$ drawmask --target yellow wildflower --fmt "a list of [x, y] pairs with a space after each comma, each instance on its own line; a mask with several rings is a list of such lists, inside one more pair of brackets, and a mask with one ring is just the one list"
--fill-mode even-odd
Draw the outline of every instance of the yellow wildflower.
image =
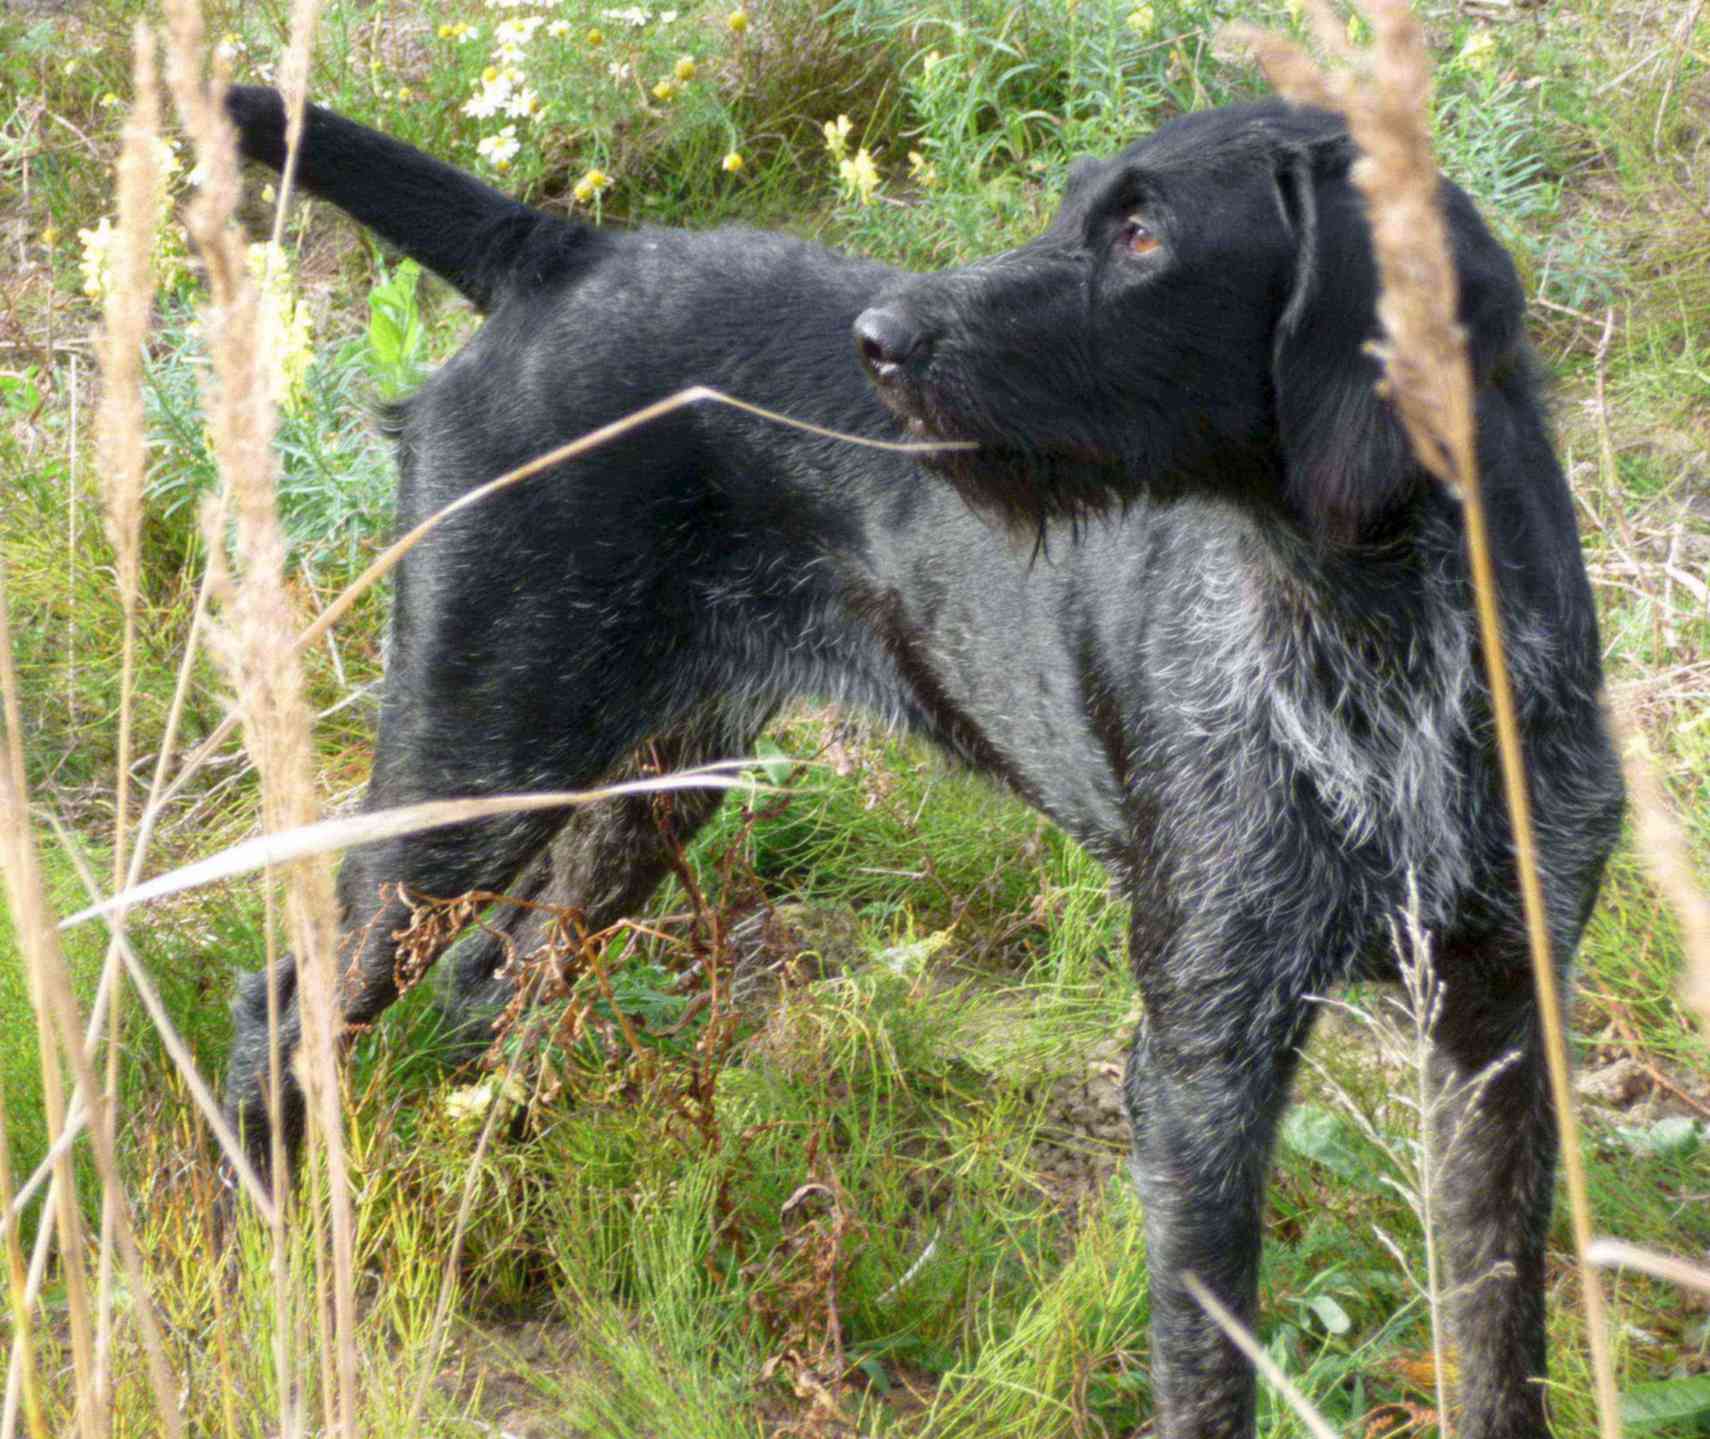
[[731, 12], [726, 19], [727, 26], [734, 33], [739, 35], [745, 33], [749, 27], [750, 20], [747, 11], [740, 8]]
[[1148, 38], [1156, 32], [1157, 22], [1154, 6], [1147, 4], [1139, 4], [1126, 18], [1126, 25], [1138, 36], [1143, 39]]
[[666, 78], [661, 80], [652, 87], [652, 95], [661, 102], [669, 102], [675, 97], [679, 88], [678, 84], [673, 78]]
[[1495, 61], [1496, 44], [1493, 33], [1487, 29], [1480, 29], [1470, 36], [1461, 49], [1457, 58], [1460, 63], [1471, 69], [1482, 71], [1490, 69]]
[[827, 149], [835, 159], [841, 162], [847, 154], [847, 140], [852, 128], [852, 122], [846, 114], [842, 114], [833, 122], [824, 122], [823, 131]]
[[722, 162], [722, 168], [725, 172], [732, 173], [740, 172], [744, 167], [744, 158], [739, 152], [732, 150], [725, 155]]
[[880, 181], [872, 155], [864, 146], [858, 150], [853, 158], [841, 161], [839, 167], [840, 178], [851, 197], [858, 199], [863, 206], [869, 205]]
[[94, 229], [79, 229], [78, 233], [82, 246], [82, 255], [79, 263], [83, 278], [82, 289], [85, 295], [93, 301], [102, 301], [111, 287], [113, 272], [113, 252], [118, 238], [110, 216], [103, 216]]
[[257, 352], [269, 358], [269, 389], [274, 402], [286, 410], [294, 410], [304, 397], [303, 381], [313, 356], [313, 319], [307, 303], [297, 297], [286, 252], [266, 241], [248, 246], [247, 263], [260, 288]]
[[685, 55], [677, 60], [674, 67], [674, 73], [677, 80], [686, 83], [694, 79], [697, 67], [695, 61], [692, 57]]
[[610, 186], [612, 181], [609, 175], [597, 168], [592, 168], [573, 186], [573, 197], [579, 203], [588, 203]]
[[603, 45], [606, 37], [601, 29], [593, 28], [586, 33], [585, 42], [590, 47], [597, 48]]

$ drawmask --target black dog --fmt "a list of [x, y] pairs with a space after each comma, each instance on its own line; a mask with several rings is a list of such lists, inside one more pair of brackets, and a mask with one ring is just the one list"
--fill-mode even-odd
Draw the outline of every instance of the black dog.
[[[310, 112], [297, 178], [458, 287], [491, 318], [396, 416], [404, 526], [508, 468], [694, 382], [842, 431], [975, 441], [928, 463], [801, 434], [716, 405], [687, 410], [459, 516], [412, 553], [398, 575], [392, 648], [369, 804], [593, 785], [650, 739], [678, 764], [747, 753], [760, 727], [792, 695], [828, 696], [895, 716], [1015, 789], [1098, 855], [1133, 899], [1131, 958], [1146, 1006], [1126, 1080], [1151, 1261], [1159, 1433], [1239, 1436], [1253, 1423], [1253, 1375], [1180, 1283], [1187, 1270], [1252, 1321], [1268, 1155], [1316, 996], [1349, 977], [1392, 973], [1391, 925], [1415, 885], [1446, 993], [1433, 1064], [1453, 1085], [1510, 1056], [1472, 1109], [1443, 1116], [1442, 1203], [1453, 1331], [1462, 1355], [1465, 1439], [1544, 1435], [1543, 1267], [1556, 1144], [1456, 503], [1421, 472], [1376, 385], [1373, 265], [1346, 132], [1330, 115], [1267, 104], [1183, 116], [1109, 161], [1081, 161], [1048, 233], [1020, 249], [948, 274], [906, 275], [772, 233], [611, 232], [528, 209], [440, 162], [321, 110]], [[1552, 452], [1513, 268], [1461, 191], [1443, 185], [1477, 383], [1480, 445], [1558, 964], [1568, 964], [1619, 825], [1620, 779], [1598, 714], [1599, 644], [1568, 488]], [[393, 909], [374, 917], [383, 884], [442, 895], [519, 885], [579, 903], [597, 926], [645, 900], [665, 866], [648, 805], [634, 801], [572, 816], [519, 815], [354, 851], [339, 877], [347, 931], [362, 936], [342, 1000], [350, 1022], [369, 1021], [394, 998]], [[229, 1098], [258, 1157], [266, 1156], [264, 984], [243, 986]], [[246, 156], [281, 165], [284, 111], [273, 92], [240, 88], [229, 100]], [[491, 947], [459, 976], [471, 1002], [494, 997]], [[680, 806], [685, 830], [715, 809], [708, 796]], [[295, 1142], [302, 1102], [293, 1089], [284, 1120]]]

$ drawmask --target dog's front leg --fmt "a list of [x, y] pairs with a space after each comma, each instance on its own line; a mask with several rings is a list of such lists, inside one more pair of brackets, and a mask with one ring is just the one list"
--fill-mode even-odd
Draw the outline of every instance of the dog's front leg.
[[[1146, 1214], [1157, 1433], [1167, 1439], [1242, 1439], [1253, 1431], [1254, 1377], [1250, 1366], [1182, 1282], [1191, 1272], [1249, 1329], [1255, 1319], [1264, 1191], [1276, 1127], [1313, 1011], [1301, 994], [1277, 995], [1275, 974], [1245, 974], [1219, 995], [1201, 984], [1148, 983], [1144, 966], [1140, 976], [1147, 1008], [1131, 1051], [1124, 1093], [1133, 1130], [1133, 1170]], [[1156, 963], [1155, 978], [1169, 974], [1168, 959]], [[1254, 989], [1262, 979], [1270, 992]]]
[[1545, 1250], [1558, 1145], [1556, 1119], [1547, 1082], [1531, 970], [1519, 936], [1510, 942], [1446, 943], [1438, 956], [1442, 1008], [1433, 1037], [1431, 1101], [1435, 1147], [1430, 1178], [1433, 1217], [1441, 1233], [1449, 1329], [1461, 1355], [1463, 1417], [1455, 1430], [1462, 1439], [1539, 1439], [1549, 1433], [1544, 1410], [1545, 1334]]

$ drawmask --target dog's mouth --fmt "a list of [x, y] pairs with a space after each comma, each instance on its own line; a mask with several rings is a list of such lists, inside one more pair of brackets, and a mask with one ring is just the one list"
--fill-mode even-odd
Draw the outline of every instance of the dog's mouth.
[[1100, 469], [1121, 463], [1116, 456], [1090, 443], [1066, 441], [1045, 445], [1023, 443], [950, 408], [926, 385], [877, 384], [875, 388], [888, 409], [902, 422], [904, 438], [911, 443], [935, 447], [920, 452], [916, 458], [933, 469], [962, 471], [973, 467], [1058, 469], [1077, 466]]
[[929, 465], [943, 469], [958, 460], [965, 462], [972, 454], [999, 448], [990, 437], [980, 435], [946, 411], [920, 388], [892, 381], [875, 381], [875, 389], [882, 402], [902, 423], [904, 437], [909, 443], [932, 447], [921, 451], [917, 458]]
[[1065, 443], [1047, 448], [1018, 442], [948, 410], [929, 384], [899, 383], [895, 379], [874, 384], [879, 397], [900, 421], [906, 441], [930, 447], [912, 456], [922, 467], [951, 486], [972, 508], [992, 514], [1023, 534], [1036, 534], [1043, 524], [1058, 519], [1081, 519], [1111, 510], [1126, 492], [1125, 465], [1114, 455], [1085, 443]]

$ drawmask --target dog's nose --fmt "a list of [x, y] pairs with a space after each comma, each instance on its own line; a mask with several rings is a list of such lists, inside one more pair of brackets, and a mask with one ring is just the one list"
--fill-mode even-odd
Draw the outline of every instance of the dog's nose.
[[894, 382], [907, 367], [920, 365], [930, 349], [925, 333], [908, 315], [893, 308], [877, 307], [865, 311], [855, 320], [854, 333], [858, 355], [876, 383], [884, 384]]

